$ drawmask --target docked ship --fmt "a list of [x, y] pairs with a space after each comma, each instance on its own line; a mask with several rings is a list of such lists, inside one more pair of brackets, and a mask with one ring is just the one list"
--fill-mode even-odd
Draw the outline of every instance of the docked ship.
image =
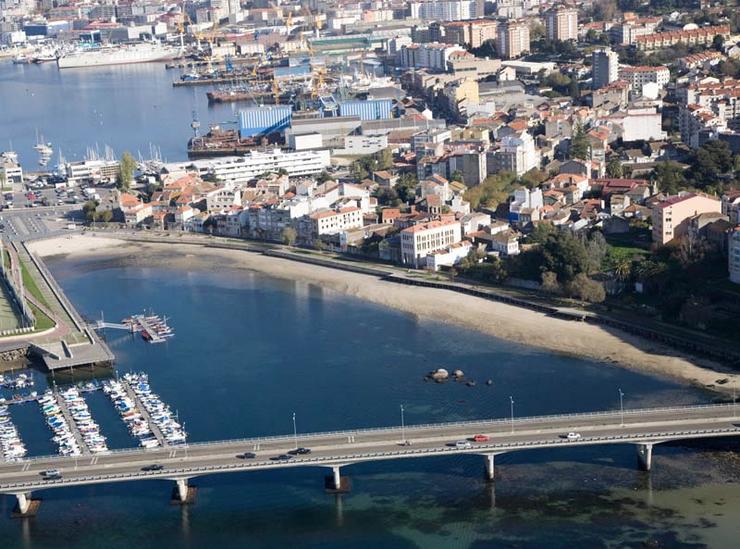
[[149, 42], [118, 46], [107, 46], [82, 48], [60, 56], [57, 60], [59, 68], [70, 68], [89, 67], [124, 64], [142, 63], [171, 60], [180, 56], [182, 52], [180, 47], [166, 45], [156, 42]]

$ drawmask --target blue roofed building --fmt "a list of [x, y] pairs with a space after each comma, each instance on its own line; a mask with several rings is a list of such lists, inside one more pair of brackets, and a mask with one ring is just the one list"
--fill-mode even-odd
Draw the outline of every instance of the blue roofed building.
[[356, 100], [342, 101], [339, 105], [340, 116], [359, 116], [362, 121], [387, 119], [392, 118], [393, 99], [385, 99]]
[[240, 133], [241, 137], [252, 137], [266, 135], [282, 131], [291, 125], [292, 117], [292, 107], [288, 105], [276, 105], [274, 106], [267, 106], [244, 109], [239, 111]]

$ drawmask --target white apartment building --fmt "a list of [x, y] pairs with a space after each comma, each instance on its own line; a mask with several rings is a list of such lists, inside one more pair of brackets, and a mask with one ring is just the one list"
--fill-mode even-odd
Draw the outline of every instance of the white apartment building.
[[361, 209], [357, 207], [346, 207], [341, 209], [317, 212], [310, 215], [313, 235], [316, 236], [335, 234], [344, 231], [363, 227], [363, 218]]
[[592, 85], [593, 89], [599, 89], [607, 86], [618, 79], [619, 73], [619, 61], [618, 54], [609, 48], [595, 49], [592, 55]]
[[529, 27], [526, 21], [518, 20], [508, 20], [500, 24], [497, 33], [496, 45], [498, 54], [501, 58], [508, 59], [516, 58], [520, 56], [524, 53], [530, 51], [530, 38]]
[[412, 265], [417, 268], [426, 265], [426, 258], [428, 254], [444, 249], [461, 240], [461, 223], [453, 221], [434, 221], [409, 227], [401, 231], [401, 259], [404, 264]]
[[496, 171], [510, 171], [520, 176], [532, 169], [539, 167], [540, 161], [540, 156], [535, 145], [534, 139], [526, 130], [521, 133], [502, 137], [500, 149], [495, 154], [494, 158], [496, 167]]
[[114, 181], [118, 175], [119, 169], [119, 162], [115, 160], [84, 160], [86, 161], [69, 162], [63, 165], [64, 174], [67, 178], [69, 184], [74, 186], [77, 182], [88, 181]]
[[464, 48], [458, 45], [445, 44], [437, 42], [413, 44], [401, 48], [399, 55], [399, 61], [403, 67], [412, 68], [423, 68], [443, 72], [447, 70], [447, 62], [450, 56], [454, 52], [465, 52]]
[[317, 174], [330, 166], [330, 152], [326, 150], [314, 150], [285, 152], [277, 148], [267, 152], [251, 151], [242, 157], [227, 157], [216, 159], [196, 160], [186, 166], [194, 166], [202, 177], [210, 175], [225, 183], [234, 185], [245, 184], [266, 173], [274, 173], [284, 169], [289, 177]]
[[633, 92], [637, 94], [642, 94], [642, 89], [645, 84], [656, 83], [661, 90], [670, 81], [670, 72], [668, 67], [662, 66], [655, 67], [649, 66], [623, 66], [619, 67], [619, 79], [624, 80], [629, 83]]
[[733, 232], [729, 235], [728, 264], [730, 279], [733, 283], [740, 284], [740, 227], [736, 227]]
[[209, 212], [219, 212], [231, 209], [233, 207], [240, 207], [242, 204], [241, 194], [242, 194], [241, 188], [226, 187], [212, 191], [206, 195], [206, 207]]
[[546, 34], [549, 40], [560, 40], [562, 41], [578, 39], [578, 10], [572, 7], [558, 6], [546, 12], [545, 16]]
[[23, 183], [23, 171], [21, 165], [19, 164], [17, 154], [9, 151], [0, 153], [0, 182], [3, 191], [12, 189], [14, 183], [19, 185]]
[[409, 2], [410, 18], [432, 21], [453, 21], [474, 19], [485, 15], [483, 9], [485, 3], [481, 0], [448, 0], [444, 1], [430, 0], [425, 1]]

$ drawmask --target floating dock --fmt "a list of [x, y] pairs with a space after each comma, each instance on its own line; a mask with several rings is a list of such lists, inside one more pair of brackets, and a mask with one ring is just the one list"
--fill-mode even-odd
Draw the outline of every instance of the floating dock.
[[139, 412], [147, 422], [150, 430], [162, 447], [168, 446], [168, 443], [158, 425], [155, 423], [146, 407], [141, 401], [138, 396], [133, 390], [129, 382], [124, 379], [119, 379], [129, 397], [135, 404]]

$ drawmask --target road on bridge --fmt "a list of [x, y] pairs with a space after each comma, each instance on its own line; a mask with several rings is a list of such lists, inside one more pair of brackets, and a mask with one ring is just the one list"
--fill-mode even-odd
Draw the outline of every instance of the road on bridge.
[[[0, 465], [0, 493], [10, 494], [54, 487], [155, 478], [166, 479], [190, 478], [212, 473], [303, 466], [338, 466], [367, 461], [465, 453], [493, 454], [525, 449], [620, 443], [651, 444], [675, 440], [738, 435], [740, 431], [734, 405], [707, 406], [583, 414], [483, 421], [416, 426], [392, 428], [368, 429], [294, 436], [281, 436], [195, 444], [159, 449], [131, 449], [90, 457], [45, 457]], [[287, 462], [270, 459], [295, 449], [296, 445], [312, 449], [310, 454], [297, 456]], [[479, 443], [472, 442], [469, 448], [456, 446], [455, 441], [470, 440], [477, 434], [486, 435], [490, 440]], [[40, 472], [57, 468], [63, 476], [58, 480], [42, 480]], [[253, 451], [257, 456], [252, 459], [237, 459], [236, 454]], [[161, 471], [142, 471], [145, 466], [158, 463], [164, 467]], [[582, 438], [570, 442], [565, 436], [569, 432], [578, 432]], [[402, 437], [409, 441], [409, 445], [403, 444]]]

